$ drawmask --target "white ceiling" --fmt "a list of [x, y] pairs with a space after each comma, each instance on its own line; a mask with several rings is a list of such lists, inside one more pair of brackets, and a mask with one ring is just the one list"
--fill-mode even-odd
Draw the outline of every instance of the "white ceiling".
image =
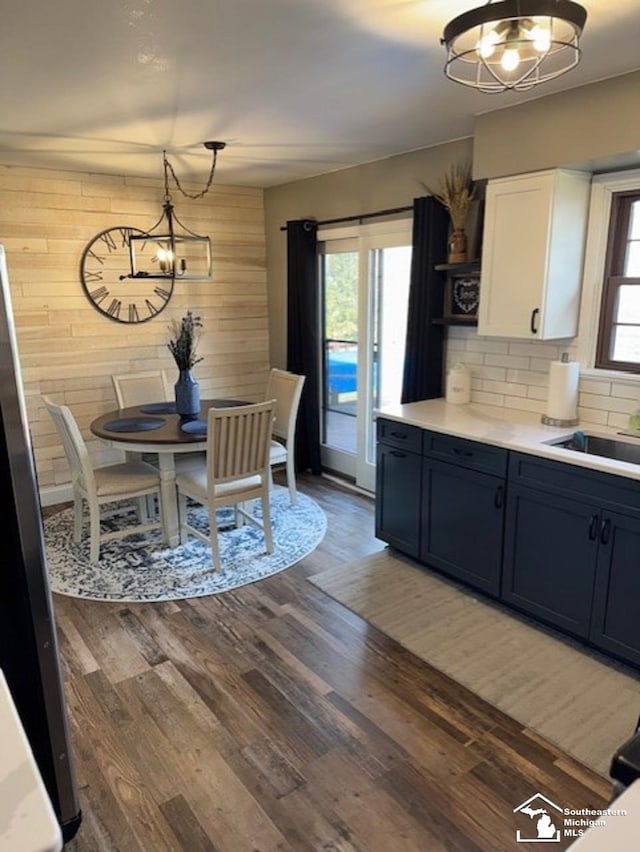
[[0, 163], [161, 177], [161, 151], [167, 148], [179, 177], [207, 178], [211, 155], [200, 144], [207, 139], [224, 140], [228, 147], [219, 155], [216, 182], [267, 187], [471, 135], [475, 114], [640, 68], [640, 17], [637, 0], [585, 0], [588, 16], [582, 41], [583, 59], [576, 69], [526, 95], [484, 95], [444, 79], [444, 50], [438, 42], [447, 21], [484, 0], [55, 0], [22, 0], [4, 4], [0, 21]]

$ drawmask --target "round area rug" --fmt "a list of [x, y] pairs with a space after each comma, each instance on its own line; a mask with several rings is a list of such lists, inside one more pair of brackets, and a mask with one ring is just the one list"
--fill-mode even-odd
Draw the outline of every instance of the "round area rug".
[[[314, 550], [323, 539], [326, 529], [326, 514], [313, 499], [298, 492], [298, 504], [290, 507], [288, 489], [275, 485], [270, 500], [275, 553], [266, 555], [262, 532], [252, 524], [233, 529], [233, 508], [218, 510], [219, 545], [223, 567], [220, 573], [214, 571], [210, 549], [200, 540], [190, 536], [186, 544], [173, 548], [163, 545], [159, 530], [107, 542], [101, 546], [101, 560], [94, 566], [89, 561], [88, 523], [84, 528], [84, 537], [80, 544], [73, 543], [73, 508], [68, 508], [45, 519], [44, 530], [51, 589], [58, 594], [94, 600], [133, 602], [174, 600], [217, 594], [273, 575], [290, 567]], [[189, 523], [208, 533], [208, 513], [206, 508], [195, 504], [188, 509]], [[133, 512], [103, 521], [103, 531], [134, 524], [137, 518]], [[255, 517], [261, 517], [259, 501], [254, 502]]]

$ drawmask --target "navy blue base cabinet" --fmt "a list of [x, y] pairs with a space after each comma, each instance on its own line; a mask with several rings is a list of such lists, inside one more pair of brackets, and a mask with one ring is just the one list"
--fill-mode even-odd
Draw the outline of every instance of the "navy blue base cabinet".
[[379, 418], [377, 426], [376, 536], [399, 550], [452, 577], [494, 596], [500, 593], [507, 451], [476, 442], [424, 430]]
[[640, 600], [640, 519], [605, 511], [601, 518], [595, 588], [590, 638], [600, 648], [611, 652], [630, 662], [640, 665], [640, 619], [638, 613], [638, 604]]
[[587, 638], [589, 634], [597, 553], [596, 525], [598, 521], [597, 507], [548, 492], [516, 485], [510, 488], [508, 501], [502, 597], [505, 602], [581, 638]]
[[375, 530], [376, 536], [406, 554], [418, 558], [420, 549], [421, 457], [422, 430], [385, 421], [378, 421], [377, 428], [378, 439], [376, 457], [376, 497]]
[[423, 459], [422, 529], [421, 561], [494, 596], [499, 595], [501, 574], [505, 487], [503, 478], [443, 462]]
[[637, 614], [640, 597], [640, 481], [590, 469], [379, 419], [377, 457], [376, 535], [400, 551], [517, 609], [628, 663], [640, 666], [640, 619]]
[[524, 611], [630, 663], [640, 665], [640, 620], [637, 616], [637, 603], [640, 599], [640, 481], [517, 453], [510, 453], [509, 480], [502, 600]]

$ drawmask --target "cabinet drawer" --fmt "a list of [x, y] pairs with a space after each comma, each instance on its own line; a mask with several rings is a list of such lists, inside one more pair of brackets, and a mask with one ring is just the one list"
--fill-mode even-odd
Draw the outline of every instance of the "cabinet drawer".
[[467, 468], [502, 476], [506, 476], [507, 464], [507, 450], [478, 442], [437, 433], [425, 432], [423, 453], [427, 456], [437, 458], [461, 465]]
[[596, 500], [602, 507], [621, 510], [631, 515], [640, 515], [640, 482], [635, 480], [574, 465], [525, 454], [512, 452], [509, 467], [509, 479], [514, 482], [532, 487], [548, 489], [560, 494], [575, 498], [587, 498], [592, 501]]
[[412, 452], [420, 453], [422, 449], [422, 439], [423, 431], [421, 428], [395, 421], [379, 418], [377, 421], [377, 441]]

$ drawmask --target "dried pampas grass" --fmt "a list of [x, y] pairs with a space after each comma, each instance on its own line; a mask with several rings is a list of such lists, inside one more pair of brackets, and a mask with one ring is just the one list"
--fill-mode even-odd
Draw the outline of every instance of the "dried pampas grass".
[[469, 164], [453, 166], [444, 176], [437, 191], [425, 186], [425, 188], [448, 210], [454, 230], [464, 229], [465, 224], [471, 203], [474, 197], [475, 187], [471, 175], [471, 168]]

